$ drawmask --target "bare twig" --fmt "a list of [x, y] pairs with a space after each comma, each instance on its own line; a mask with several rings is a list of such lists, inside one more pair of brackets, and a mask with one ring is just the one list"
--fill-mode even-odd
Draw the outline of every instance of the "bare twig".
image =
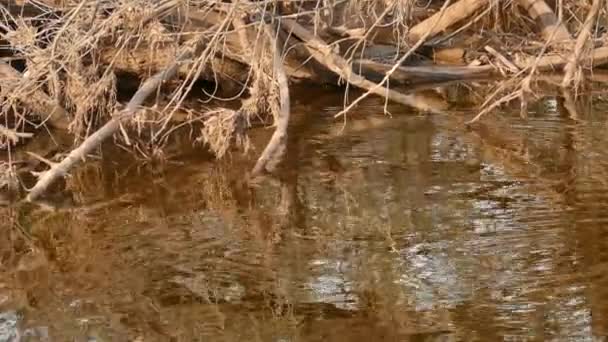
[[496, 50], [490, 46], [485, 46], [485, 50], [499, 60], [502, 64], [508, 68], [510, 72], [515, 73], [519, 72], [520, 70], [519, 68], [503, 55]]
[[[433, 32], [433, 26], [395, 63], [390, 70], [386, 72], [385, 76], [381, 82], [376, 84], [365, 79], [358, 79], [352, 76], [347, 73], [345, 78], [341, 73], [342, 77], [347, 79], [350, 83], [368, 91], [356, 99], [346, 108], [335, 115], [335, 117], [342, 116], [356, 106], [361, 101], [371, 94], [379, 95], [396, 102], [400, 103], [425, 111], [440, 113], [446, 108], [437, 108], [435, 105], [421, 102], [411, 95], [405, 95], [391, 89], [388, 85], [390, 78], [400, 67], [409, 56], [420, 47]], [[442, 14], [449, 8], [450, 0], [446, 0], [438, 14], [433, 16], [433, 21], [436, 25], [441, 22]], [[348, 65], [346, 70], [352, 74], [352, 68]], [[354, 78], [355, 83], [350, 79]], [[342, 70], [346, 69], [343, 66]]]

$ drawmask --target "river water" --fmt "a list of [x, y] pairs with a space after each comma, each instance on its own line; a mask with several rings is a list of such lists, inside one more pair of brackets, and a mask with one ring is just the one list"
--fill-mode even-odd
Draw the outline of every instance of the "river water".
[[[388, 106], [391, 116], [383, 115], [384, 103], [378, 99], [369, 99], [344, 121], [332, 117], [342, 106], [342, 96], [334, 90], [303, 90], [295, 96], [287, 158], [276, 176], [263, 178], [250, 187], [242, 185], [244, 177], [273, 131], [261, 128], [250, 133], [255, 151], [244, 157], [239, 150], [217, 162], [199, 146], [171, 159], [167, 164], [145, 163], [114, 151], [81, 167], [66, 181], [67, 204], [48, 211], [36, 206], [9, 205], [2, 208], [3, 224], [0, 235], [0, 341], [499, 341], [557, 340], [600, 341], [608, 334], [608, 190], [608, 163], [607, 106], [601, 96], [582, 96], [572, 111], [561, 94], [549, 92], [527, 107], [527, 118], [521, 118], [518, 103], [482, 119], [480, 126], [468, 130], [462, 123], [476, 114], [459, 90], [444, 95], [457, 102], [447, 114], [420, 115], [398, 106]], [[189, 145], [187, 136], [178, 144]]]

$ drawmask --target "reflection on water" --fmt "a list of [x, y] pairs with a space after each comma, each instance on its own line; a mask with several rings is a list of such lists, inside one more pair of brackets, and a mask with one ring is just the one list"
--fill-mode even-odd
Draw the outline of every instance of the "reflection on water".
[[[464, 129], [462, 115], [382, 116], [383, 101], [368, 101], [345, 125], [330, 118], [341, 102], [334, 96], [317, 97], [314, 106], [305, 98], [296, 105], [287, 161], [276, 177], [263, 179], [252, 187], [242, 185], [243, 172], [254, 162], [237, 154], [218, 162], [203, 156], [164, 166], [118, 163], [112, 158], [90, 162], [65, 183], [76, 207], [47, 212], [31, 206], [1, 207], [4, 225], [0, 232], [0, 341], [326, 341], [383, 340], [389, 341], [524, 340], [564, 339], [597, 340], [608, 334], [608, 212], [608, 153], [603, 102], [595, 98], [594, 110], [579, 111], [575, 119], [563, 104], [563, 97], [550, 95], [529, 108], [527, 120], [508, 111], [472, 130]], [[270, 132], [258, 130], [251, 137], [260, 149]]]

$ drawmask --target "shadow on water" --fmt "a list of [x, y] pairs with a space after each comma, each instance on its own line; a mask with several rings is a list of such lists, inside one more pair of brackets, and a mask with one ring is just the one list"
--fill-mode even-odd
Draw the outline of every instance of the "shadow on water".
[[[573, 104], [568, 97], [550, 92], [528, 108], [527, 119], [520, 118], [518, 103], [469, 130], [461, 124], [475, 112], [457, 108], [448, 115], [417, 116], [390, 105], [391, 117], [382, 115], [384, 103], [377, 99], [367, 101], [344, 123], [331, 117], [341, 108], [341, 97], [303, 89], [296, 98], [287, 159], [276, 176], [263, 179], [250, 189], [241, 185], [243, 175], [253, 164], [253, 159], [236, 153], [218, 162], [196, 152], [163, 166], [130, 161], [110, 148], [113, 157], [93, 161], [78, 169], [65, 183], [72, 204], [52, 211], [30, 206], [3, 206], [0, 245], [0, 340], [107, 341], [413, 341], [565, 339], [592, 340], [608, 335], [608, 236], [607, 232], [608, 140], [605, 133], [607, 104], [600, 95], [583, 97]], [[254, 146], [261, 149], [272, 132], [260, 128], [251, 133]], [[460, 92], [452, 89], [435, 97], [467, 101]]]

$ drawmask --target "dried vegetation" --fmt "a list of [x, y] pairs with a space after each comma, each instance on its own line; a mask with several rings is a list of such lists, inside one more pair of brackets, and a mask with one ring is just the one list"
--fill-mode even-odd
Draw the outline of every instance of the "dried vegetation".
[[[33, 138], [44, 128], [66, 132], [73, 138], [73, 149], [54, 159], [31, 153], [46, 165], [27, 195], [29, 201], [42, 196], [52, 184], [70, 172], [75, 165], [95, 152], [106, 139], [114, 138], [117, 143], [149, 155], [161, 148], [176, 129], [185, 125], [197, 126], [191, 141], [204, 143], [221, 159], [234, 145], [248, 151], [247, 129], [257, 123], [275, 126], [275, 132], [252, 170], [251, 177], [273, 171], [284, 153], [290, 114], [290, 84], [301, 82], [356, 88], [362, 92], [335, 116], [345, 115], [364, 98], [374, 95], [425, 112], [444, 113], [448, 105], [441, 101], [426, 101], [412, 91], [437, 82], [494, 77], [500, 80], [493, 89], [479, 91], [486, 99], [479, 103], [479, 115], [468, 121], [470, 125], [501, 104], [517, 99], [524, 103], [534, 94], [530, 83], [544, 73], [560, 74], [563, 91], [574, 96], [594, 68], [608, 63], [607, 3], [603, 0], [552, 1], [546, 0], [376, 0], [253, 0], [110, 0], [104, 1], [48, 0], [0, 1], [0, 36], [3, 44], [0, 87], [0, 146], [8, 152], [0, 185], [13, 188], [17, 164], [11, 153], [21, 141]], [[134, 77], [141, 83], [130, 99], [124, 99], [128, 85]], [[202, 90], [204, 94], [194, 107], [189, 96]], [[207, 102], [202, 111], [200, 101]]]

